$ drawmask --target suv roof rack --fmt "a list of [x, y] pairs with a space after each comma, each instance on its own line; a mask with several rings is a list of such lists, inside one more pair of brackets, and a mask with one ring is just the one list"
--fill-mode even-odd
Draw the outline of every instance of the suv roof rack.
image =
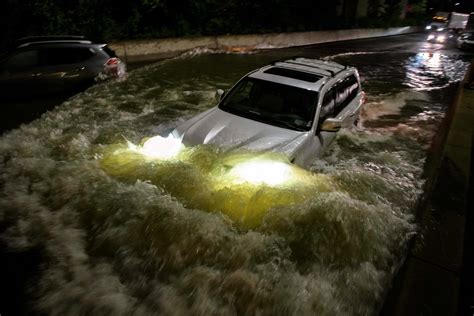
[[23, 47], [30, 45], [36, 44], [55, 43], [76, 43], [91, 44], [92, 42], [83, 36], [61, 35], [55, 36], [34, 36], [21, 38], [15, 41], [15, 43], [18, 48]]
[[273, 65], [277, 65], [275, 64], [278, 63], [302, 66], [319, 70], [319, 74], [322, 71], [328, 74], [329, 76], [333, 77], [337, 74], [348, 68], [335, 62], [318, 60], [319, 59], [310, 59], [299, 57], [294, 57], [289, 59], [277, 61], [274, 61], [269, 64]]
[[328, 72], [333, 76], [346, 69], [347, 69], [347, 66], [344, 66], [334, 62], [318, 60], [316, 59], [311, 59], [299, 58], [297, 57], [290, 60], [286, 61], [287, 63], [300, 65], [327, 71]]

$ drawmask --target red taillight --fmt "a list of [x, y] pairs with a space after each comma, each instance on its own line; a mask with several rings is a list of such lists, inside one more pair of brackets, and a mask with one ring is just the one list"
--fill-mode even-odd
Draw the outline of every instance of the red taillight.
[[126, 72], [126, 67], [124, 63], [118, 58], [116, 57], [112, 57], [107, 60], [104, 65], [104, 70], [103, 72], [106, 76], [111, 77], [117, 77], [119, 78], [124, 76]]
[[120, 59], [115, 57], [108, 59], [106, 63], [104, 64], [108, 66], [112, 65], [116, 65], [120, 63]]

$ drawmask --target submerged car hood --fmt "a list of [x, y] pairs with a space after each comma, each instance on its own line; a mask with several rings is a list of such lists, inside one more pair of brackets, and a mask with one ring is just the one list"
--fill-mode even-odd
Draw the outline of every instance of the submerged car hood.
[[216, 107], [193, 118], [176, 128], [174, 132], [175, 136], [182, 137], [182, 142], [186, 145], [213, 144], [230, 148], [243, 148], [260, 151], [268, 150], [280, 152], [291, 158], [295, 151], [307, 140], [311, 132], [296, 131], [278, 127], [241, 117], [221, 110]]

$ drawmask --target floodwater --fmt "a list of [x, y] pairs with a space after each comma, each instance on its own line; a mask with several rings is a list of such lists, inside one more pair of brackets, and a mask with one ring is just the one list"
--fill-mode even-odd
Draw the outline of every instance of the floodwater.
[[[32, 123], [4, 135], [0, 140], [0, 220], [6, 228], [0, 235], [9, 248], [17, 252], [37, 247], [43, 252], [36, 284], [32, 284], [34, 309], [48, 314], [92, 314], [239, 315], [363, 315], [376, 313], [405, 254], [408, 241], [417, 231], [415, 220], [416, 202], [423, 193], [423, 170], [427, 150], [455, 93], [455, 83], [462, 79], [468, 63], [458, 56], [441, 52], [356, 50], [324, 52], [307, 49], [288, 49], [254, 53], [236, 54], [196, 51], [131, 72], [127, 80], [97, 85], [69, 100]], [[359, 68], [367, 98], [359, 128], [342, 131], [323, 158], [316, 159], [309, 170], [294, 169], [295, 180], [278, 186], [233, 182], [225, 166], [229, 160], [253, 159], [261, 154], [242, 152], [231, 152], [210, 146], [185, 148], [181, 158], [162, 161], [146, 159], [130, 149], [130, 144], [142, 144], [147, 138], [168, 133], [177, 124], [214, 105], [215, 89], [227, 89], [246, 72], [276, 59], [297, 55], [308, 57], [324, 57]]]

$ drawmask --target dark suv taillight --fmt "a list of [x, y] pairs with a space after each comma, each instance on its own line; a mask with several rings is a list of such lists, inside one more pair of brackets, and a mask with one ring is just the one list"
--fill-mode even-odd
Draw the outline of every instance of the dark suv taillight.
[[109, 65], [115, 65], [121, 62], [119, 58], [114, 57], [112, 58], [111, 58], [104, 64]]
[[126, 68], [124, 63], [118, 58], [116, 57], [112, 57], [107, 60], [104, 65], [104, 71], [107, 76], [114, 77], [120, 77], [124, 76], [126, 72]]

